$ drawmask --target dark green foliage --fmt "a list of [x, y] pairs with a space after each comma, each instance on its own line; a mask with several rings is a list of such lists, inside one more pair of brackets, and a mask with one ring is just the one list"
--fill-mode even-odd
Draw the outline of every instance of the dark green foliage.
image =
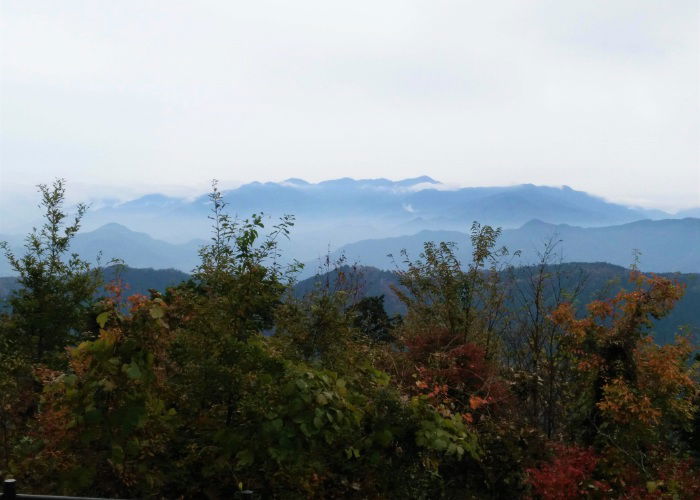
[[[107, 266], [102, 270], [102, 278], [104, 282], [109, 283], [117, 280], [123, 283], [123, 294], [128, 295], [139, 294], [148, 295], [150, 290], [155, 290], [164, 294], [167, 288], [175, 286], [189, 279], [189, 275], [175, 269], [137, 269], [123, 265]], [[104, 294], [104, 291], [99, 292]]]
[[87, 207], [82, 204], [78, 205], [77, 212], [72, 221], [68, 222], [63, 207], [65, 196], [65, 182], [58, 178], [51, 186], [39, 185], [41, 196], [40, 206], [44, 211], [45, 222], [39, 231], [35, 229], [26, 239], [24, 256], [16, 256], [5, 242], [0, 243], [7, 259], [18, 276], [19, 289], [14, 291], [8, 302], [12, 310], [12, 325], [7, 334], [16, 347], [26, 353], [35, 362], [59, 364], [63, 347], [80, 339], [84, 334], [84, 329], [93, 304], [93, 298], [100, 282], [99, 272], [77, 256], [69, 253], [71, 241], [78, 231]]
[[372, 296], [362, 298], [359, 302], [350, 308], [349, 312], [353, 317], [353, 326], [366, 336], [370, 342], [389, 342], [393, 340], [392, 331], [401, 321], [400, 316], [396, 315], [389, 317], [384, 307], [384, 295]]

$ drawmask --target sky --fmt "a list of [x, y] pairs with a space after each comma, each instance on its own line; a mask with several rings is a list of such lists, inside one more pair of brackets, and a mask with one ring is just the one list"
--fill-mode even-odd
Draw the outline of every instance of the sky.
[[313, 181], [342, 177], [402, 179], [426, 174], [454, 187], [519, 184], [568, 185], [620, 203], [674, 211], [700, 205], [700, 3], [695, 0], [442, 1], [377, 0], [221, 1], [70, 1], [1, 0], [0, 11], [0, 218], [35, 204], [34, 186], [60, 176], [68, 180], [69, 193], [74, 199], [129, 198], [152, 191], [185, 196], [205, 192], [213, 177], [225, 187], [253, 181], [279, 181], [293, 176]]

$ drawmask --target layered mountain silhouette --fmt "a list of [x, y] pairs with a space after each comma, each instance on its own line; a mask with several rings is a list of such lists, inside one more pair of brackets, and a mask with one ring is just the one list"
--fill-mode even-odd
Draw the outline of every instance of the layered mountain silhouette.
[[[520, 250], [520, 257], [513, 257], [513, 264], [526, 265], [535, 262], [547, 242], [557, 243], [556, 249], [563, 262], [606, 262], [628, 267], [634, 260], [634, 252], [640, 252], [639, 263], [640, 269], [653, 272], [700, 272], [700, 219], [644, 220], [622, 225], [588, 228], [566, 225], [555, 225], [536, 220], [531, 221], [516, 229], [505, 229], [497, 244], [507, 246], [511, 253]], [[111, 223], [92, 231], [78, 233], [70, 250], [95, 264], [99, 254], [103, 265], [116, 258], [133, 267], [171, 268], [189, 272], [198, 264], [198, 250], [207, 241], [193, 240], [184, 244], [175, 244], [153, 238], [147, 234], [133, 231], [122, 225]], [[404, 248], [413, 259], [419, 255], [426, 241], [449, 241], [456, 242], [465, 258], [470, 251], [469, 235], [462, 231], [435, 231], [425, 230], [411, 235], [363, 240], [342, 246], [331, 252], [332, 261], [344, 255], [348, 262], [356, 262], [381, 269], [393, 269], [401, 263], [400, 251]], [[318, 259], [308, 259], [302, 278], [312, 275], [318, 267]], [[12, 271], [4, 258], [0, 258], [0, 276], [12, 275]], [[18, 254], [22, 253], [21, 240], [10, 241]], [[284, 257], [290, 260], [298, 256], [287, 248]], [[301, 237], [293, 233], [291, 243]], [[394, 254], [394, 262], [387, 254]]]
[[[416, 256], [425, 240], [456, 241], [468, 252], [466, 232], [473, 221], [505, 228], [500, 244], [522, 251], [522, 263], [529, 263], [547, 240], [553, 237], [563, 240], [560, 246], [564, 259], [588, 262], [603, 261], [623, 265], [631, 264], [633, 249], [641, 251], [641, 268], [651, 271], [700, 271], [696, 249], [699, 239], [698, 218], [675, 219], [663, 212], [622, 206], [571, 188], [522, 185], [503, 187], [476, 187], [452, 189], [427, 176], [401, 180], [344, 178], [313, 183], [292, 177], [282, 182], [251, 183], [224, 192], [230, 214], [244, 218], [252, 213], [266, 212], [268, 227], [274, 224], [277, 216], [288, 213], [297, 216], [290, 241], [281, 240], [283, 256], [311, 263], [308, 269], [315, 269], [313, 262], [330, 252], [344, 251], [349, 258], [385, 269], [393, 268], [387, 253], [397, 254], [403, 247]], [[197, 249], [209, 239], [211, 203], [206, 195], [188, 199], [152, 194], [124, 203], [102, 200], [84, 219], [84, 228], [93, 230], [79, 232], [71, 249], [92, 262], [101, 251], [103, 264], [116, 257], [135, 267], [173, 268], [190, 272], [198, 262]], [[21, 254], [22, 236], [0, 236], [0, 240], [7, 240]], [[0, 276], [11, 274], [5, 258], [0, 258]], [[694, 215], [693, 208], [683, 213]]]
[[[195, 240], [182, 244], [174, 244], [153, 238], [147, 234], [133, 231], [122, 225], [115, 223], [109, 223], [93, 231], [82, 231], [77, 234], [72, 242], [70, 251], [78, 254], [84, 259], [94, 264], [108, 265], [112, 259], [118, 259], [131, 266], [139, 268], [176, 269], [183, 271], [191, 271], [198, 263], [198, 249], [204, 244], [204, 240]], [[17, 237], [13, 238], [4, 237], [0, 235], [0, 240], [5, 240], [9, 242], [14, 252], [18, 255], [23, 255], [22, 239]], [[0, 255], [0, 276], [7, 276], [13, 274], [8, 262], [4, 257]]]
[[[177, 270], [170, 269], [135, 268], [119, 265], [106, 266], [102, 271], [102, 278], [105, 284], [117, 279], [124, 285], [123, 296], [127, 297], [134, 294], [142, 294], [147, 295], [151, 289], [162, 293], [169, 287], [175, 286], [189, 279], [190, 275]], [[13, 291], [17, 290], [20, 286], [15, 277], [0, 277], [0, 313], [7, 305], [3, 302], [10, 296]], [[98, 296], [111, 295], [107, 290], [99, 289]]]
[[[297, 217], [296, 235], [301, 236], [294, 249], [302, 258], [310, 257], [329, 244], [335, 247], [365, 238], [396, 236], [427, 230], [464, 230], [473, 221], [508, 228], [516, 228], [535, 218], [554, 224], [570, 224], [584, 227], [614, 225], [644, 219], [672, 218], [669, 214], [660, 211], [626, 207], [568, 187], [537, 186], [530, 184], [502, 187], [473, 187], [452, 189], [427, 176], [402, 180], [374, 179], [357, 180], [345, 178], [313, 183], [294, 178], [279, 182], [254, 182], [223, 192], [231, 213], [244, 217], [261, 211], [274, 217], [291, 213]], [[112, 221], [168, 241], [185, 242], [195, 238], [207, 238], [210, 203], [206, 194], [190, 200], [152, 194], [124, 203], [101, 203], [102, 208], [89, 213], [86, 221], [92, 229]]]
[[[585, 228], [565, 224], [553, 225], [535, 219], [516, 229], [505, 229], [498, 241], [498, 246], [506, 246], [513, 255], [518, 250], [521, 255], [512, 257], [514, 264], [527, 265], [536, 262], [548, 243], [556, 244], [555, 253], [565, 262], [605, 262], [622, 266], [630, 266], [638, 256], [640, 269], [652, 272], [700, 272], [700, 219], [686, 218], [687, 219], [643, 220], [621, 225], [601, 227]], [[456, 243], [465, 257], [471, 252], [470, 238], [466, 232], [448, 231], [422, 231], [416, 234], [389, 238], [364, 240], [343, 246], [333, 254], [333, 259], [343, 255], [350, 262], [357, 262], [382, 269], [392, 269], [401, 264], [401, 250], [405, 249], [411, 258], [418, 258], [426, 241]]]

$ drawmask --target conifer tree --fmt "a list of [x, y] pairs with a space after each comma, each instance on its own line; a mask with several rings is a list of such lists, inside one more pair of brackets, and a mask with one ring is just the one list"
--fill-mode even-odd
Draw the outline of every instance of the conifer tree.
[[24, 255], [19, 256], [14, 253], [7, 242], [0, 242], [0, 246], [18, 278], [19, 287], [8, 300], [11, 310], [4, 332], [6, 342], [27, 355], [33, 362], [53, 364], [60, 363], [59, 359], [65, 346], [78, 340], [85, 335], [96, 293], [100, 285], [101, 280], [99, 271], [75, 253], [70, 253], [70, 245], [78, 231], [87, 209], [85, 204], [78, 204], [72, 221], [64, 209], [65, 195], [65, 179], [56, 179], [50, 186], [43, 184], [38, 185], [38, 190], [41, 195], [40, 207], [43, 211], [44, 222], [40, 229], [35, 228], [26, 238]]

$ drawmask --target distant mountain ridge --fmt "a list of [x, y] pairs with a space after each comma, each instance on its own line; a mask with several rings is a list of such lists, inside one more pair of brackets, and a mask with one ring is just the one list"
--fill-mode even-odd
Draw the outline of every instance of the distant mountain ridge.
[[[452, 189], [427, 176], [401, 180], [342, 178], [313, 183], [293, 177], [281, 182], [253, 182], [223, 192], [231, 213], [244, 217], [261, 211], [274, 217], [284, 214], [294, 214], [297, 219], [295, 234], [302, 236], [302, 240], [291, 245], [302, 258], [312, 257], [329, 244], [334, 247], [367, 238], [396, 236], [422, 230], [462, 230], [474, 220], [487, 224], [509, 228], [519, 227], [535, 218], [554, 224], [567, 224], [585, 227], [616, 225], [643, 219], [661, 219], [674, 217], [662, 211], [628, 207], [567, 187], [536, 186], [531, 184], [495, 187], [467, 187]], [[196, 238], [204, 238], [208, 233], [209, 201], [206, 194], [190, 200], [155, 194], [150, 194], [125, 203], [109, 203], [88, 214], [86, 220], [91, 228], [95, 228], [110, 222], [116, 222], [160, 239], [183, 242]]]
[[[555, 225], [536, 220], [532, 220], [516, 229], [504, 229], [498, 244], [507, 246], [512, 253], [519, 249], [522, 255], [516, 260], [524, 266], [534, 261], [546, 242], [552, 239], [558, 241], [564, 262], [604, 262], [624, 266], [632, 264], [634, 250], [640, 250], [640, 269], [651, 272], [700, 272], [700, 219], [644, 220], [621, 225], [590, 228], [585, 228], [563, 224]], [[101, 264], [107, 264], [113, 258], [121, 259], [127, 265], [139, 268], [171, 268], [190, 273], [199, 262], [198, 250], [207, 241], [193, 240], [184, 244], [174, 244], [153, 238], [147, 234], [133, 231], [119, 224], [111, 223], [92, 231], [78, 233], [70, 250], [97, 264], [97, 256], [101, 254]], [[405, 248], [414, 258], [420, 253], [425, 241], [454, 241], [466, 255], [469, 251], [469, 236], [463, 231], [422, 230], [409, 235], [362, 240], [341, 246], [330, 253], [334, 259], [344, 253], [349, 261], [384, 269], [394, 269], [394, 265], [387, 255], [391, 253], [399, 260], [399, 252]], [[294, 247], [283, 241], [283, 259], [302, 258], [294, 252]], [[0, 276], [10, 276], [12, 272], [6, 259], [0, 255]], [[314, 274], [318, 260], [307, 259], [307, 265], [302, 276], [307, 277]], [[20, 240], [10, 240], [11, 244], [19, 256], [23, 253]], [[291, 242], [305, 237], [292, 231]]]
[[[542, 239], [556, 230], [564, 240], [565, 260], [604, 261], [626, 265], [631, 261], [632, 250], [638, 247], [649, 270], [698, 270], [697, 259], [686, 249], [697, 242], [697, 227], [680, 219], [674, 224], [664, 212], [626, 207], [568, 187], [551, 187], [528, 184], [500, 187], [472, 187], [452, 189], [425, 175], [403, 180], [342, 178], [313, 183], [295, 177], [279, 182], [253, 182], [224, 192], [230, 214], [244, 218], [255, 212], [266, 212], [266, 226], [274, 225], [276, 216], [289, 213], [297, 217], [289, 240], [280, 240], [283, 257], [310, 262], [340, 248], [355, 249], [364, 246], [369, 248], [355, 253], [363, 263], [385, 268], [389, 265], [383, 255], [410, 246], [421, 238], [465, 240], [464, 233], [473, 221], [505, 228], [503, 243], [526, 254], [541, 246]], [[93, 230], [79, 232], [72, 249], [92, 261], [101, 250], [103, 264], [116, 257], [135, 267], [171, 267], [190, 272], [197, 262], [197, 250], [210, 237], [210, 201], [206, 194], [189, 200], [155, 193], [123, 203], [103, 201], [84, 218], [84, 228]], [[407, 243], [374, 250], [368, 240], [404, 238]], [[21, 253], [22, 237], [0, 236], [0, 240], [7, 240]], [[10, 274], [5, 259], [0, 257], [0, 276]], [[433, 231], [436, 235], [415, 236], [425, 231]], [[607, 227], [609, 232], [588, 231]]]
[[[70, 251], [78, 254], [84, 259], [94, 264], [108, 265], [112, 259], [118, 259], [135, 268], [149, 268], [166, 269], [171, 268], [189, 272], [199, 263], [198, 250], [204, 244], [204, 240], [195, 240], [182, 244], [174, 244], [153, 238], [147, 234], [133, 231], [123, 225], [115, 223], [110, 223], [91, 231], [82, 231], [77, 234], [72, 242]], [[7, 238], [0, 235], [0, 240], [8, 240], [14, 252], [18, 255], [24, 254], [23, 242], [21, 238]], [[0, 276], [8, 276], [13, 274], [11, 269], [4, 255], [0, 255]]]
[[[633, 262], [633, 252], [640, 251], [640, 268], [648, 272], [700, 272], [700, 219], [686, 218], [687, 219], [643, 220], [621, 225], [603, 227], [585, 228], [563, 224], [557, 225], [533, 220], [516, 229], [504, 229], [498, 241], [498, 246], [506, 246], [510, 252], [520, 251], [521, 255], [516, 261], [523, 265], [534, 263], [548, 241], [557, 242], [564, 262], [603, 262], [626, 267]], [[414, 258], [420, 254], [426, 241], [449, 241], [457, 243], [464, 255], [471, 251], [469, 235], [464, 232], [452, 231], [431, 231], [426, 230], [415, 234], [390, 238], [364, 240], [343, 246], [332, 254], [334, 258], [343, 254], [351, 262], [358, 261], [364, 265], [391, 270], [395, 265], [387, 255], [391, 254], [400, 262], [400, 252], [403, 248]]]

